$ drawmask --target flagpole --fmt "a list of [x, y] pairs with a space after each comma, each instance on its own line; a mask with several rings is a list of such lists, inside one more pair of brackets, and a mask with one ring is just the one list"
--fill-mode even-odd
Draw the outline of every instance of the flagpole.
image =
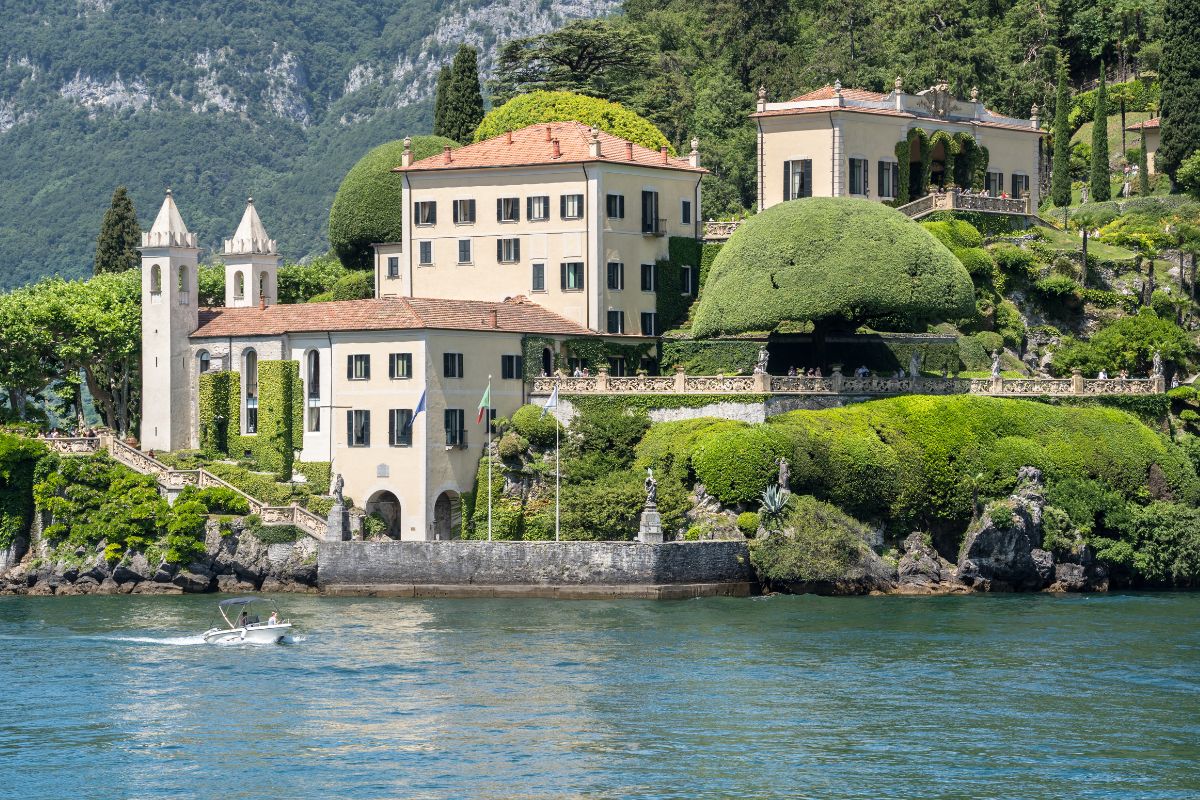
[[559, 425], [556, 414], [553, 416], [556, 433], [556, 488], [555, 511], [555, 541], [560, 541], [560, 489], [561, 475], [559, 443]]
[[488, 491], [487, 540], [492, 542], [492, 474], [491, 439], [491, 431], [490, 420], [491, 414], [490, 385], [493, 377], [489, 374], [488, 379], [488, 403], [486, 407], [485, 423], [487, 430], [487, 447], [488, 471]]

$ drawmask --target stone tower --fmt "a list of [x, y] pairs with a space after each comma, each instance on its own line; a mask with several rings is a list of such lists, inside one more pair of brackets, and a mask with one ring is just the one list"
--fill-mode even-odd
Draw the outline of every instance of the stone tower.
[[225, 307], [246, 307], [260, 304], [271, 305], [277, 303], [277, 274], [280, 261], [275, 241], [269, 238], [253, 204], [253, 198], [249, 198], [241, 221], [232, 238], [224, 240], [223, 254], [226, 262], [225, 273]]
[[196, 236], [188, 231], [169, 190], [150, 230], [142, 234], [142, 398], [141, 442], [143, 449], [169, 451], [188, 447], [190, 442], [191, 384], [194, 378], [188, 339], [198, 326], [198, 248]]

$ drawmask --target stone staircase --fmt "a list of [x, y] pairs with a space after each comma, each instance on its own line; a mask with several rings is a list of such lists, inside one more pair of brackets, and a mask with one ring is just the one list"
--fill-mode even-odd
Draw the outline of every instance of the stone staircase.
[[169, 494], [176, 493], [189, 486], [200, 488], [221, 487], [231, 490], [246, 499], [251, 513], [258, 514], [264, 525], [281, 525], [290, 524], [319, 541], [325, 535], [327, 524], [325, 519], [295, 504], [287, 506], [270, 506], [244, 492], [203, 468], [192, 470], [177, 470], [120, 441], [112, 433], [102, 433], [95, 437], [59, 438], [40, 439], [55, 452], [61, 455], [85, 455], [105, 451], [115, 460], [139, 473], [154, 476], [162, 489]]

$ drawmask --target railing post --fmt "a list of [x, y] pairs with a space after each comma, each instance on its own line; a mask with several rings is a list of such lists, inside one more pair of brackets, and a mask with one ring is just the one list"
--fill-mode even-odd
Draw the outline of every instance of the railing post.
[[1000, 395], [1004, 393], [1004, 387], [1003, 385], [1004, 381], [1003, 377], [996, 376], [998, 377], [992, 377], [990, 381], [990, 386], [989, 390], [991, 394]]
[[609, 373], [607, 368], [601, 368], [597, 374], [596, 391], [600, 393], [605, 393], [608, 389], [608, 383]]
[[753, 374], [754, 392], [764, 394], [770, 392], [770, 375], [764, 371], [759, 371]]
[[686, 374], [685, 367], [681, 364], [675, 366], [674, 381], [674, 392], [682, 394], [686, 392]]
[[1076, 368], [1072, 370], [1071, 384], [1072, 382], [1072, 393], [1076, 395], [1080, 395], [1084, 394], [1084, 378], [1081, 369]]
[[1151, 376], [1152, 391], [1155, 393], [1166, 393], [1166, 383], [1165, 376], [1161, 374], [1157, 374]]

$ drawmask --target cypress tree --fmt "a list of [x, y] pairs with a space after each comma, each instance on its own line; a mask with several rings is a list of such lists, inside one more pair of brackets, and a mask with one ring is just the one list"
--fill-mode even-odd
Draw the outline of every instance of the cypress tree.
[[1139, 180], [1139, 194], [1147, 196], [1150, 192], [1150, 187], [1148, 170], [1147, 151], [1147, 145], [1145, 129], [1143, 126], [1140, 130], [1140, 146], [1138, 158]]
[[445, 109], [447, 92], [451, 71], [449, 65], [443, 65], [439, 72], [436, 85], [434, 101], [433, 122], [433, 136], [445, 136]]
[[1065, 58], [1061, 58], [1059, 62], [1053, 129], [1054, 144], [1053, 151], [1051, 197], [1054, 205], [1060, 208], [1070, 206], [1072, 197], [1072, 189], [1070, 173], [1070, 142], [1071, 134], [1068, 118], [1070, 96], [1067, 80], [1067, 67]]
[[140, 256], [139, 252], [141, 233], [133, 203], [124, 186], [120, 186], [114, 191], [109, 209], [105, 212], [97, 242], [94, 263], [94, 274], [122, 272], [139, 266]]
[[1200, 29], [1200, 0], [1172, 0], [1164, 5], [1165, 32], [1160, 70], [1161, 88], [1161, 142], [1155, 156], [1158, 170], [1167, 173], [1175, 185], [1177, 171], [1184, 160], [1200, 148], [1200, 44], [1195, 33]]
[[484, 115], [484, 110], [477, 63], [478, 51], [473, 46], [461, 45], [451, 65], [445, 87], [439, 92], [442, 109], [440, 129], [435, 129], [436, 133], [461, 143], [469, 142]]
[[1099, 202], [1111, 199], [1111, 181], [1109, 161], [1109, 150], [1107, 126], [1108, 122], [1107, 94], [1104, 63], [1100, 63], [1100, 82], [1096, 94], [1092, 136], [1091, 168], [1089, 184], [1091, 200]]

